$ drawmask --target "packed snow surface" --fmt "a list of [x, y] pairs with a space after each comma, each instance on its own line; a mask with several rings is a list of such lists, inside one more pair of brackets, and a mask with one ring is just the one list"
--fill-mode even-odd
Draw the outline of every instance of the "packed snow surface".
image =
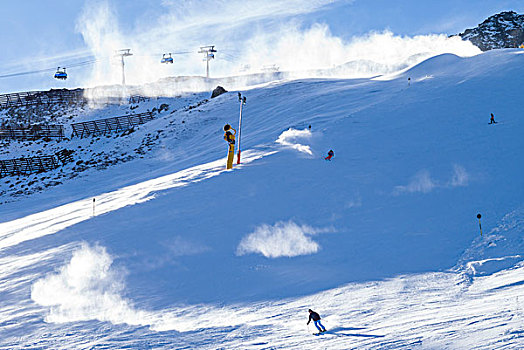
[[[208, 101], [201, 94], [143, 102], [137, 111], [165, 103], [171, 107], [132, 133], [91, 139], [72, 138], [47, 147], [77, 149], [76, 159], [96, 163], [107, 157], [121, 157], [121, 162], [80, 168], [75, 164], [47, 173], [46, 177], [62, 176], [59, 184], [13, 197], [10, 185], [42, 180], [42, 175], [1, 180], [0, 265], [0, 349], [124, 349], [515, 349], [524, 348], [524, 206], [522, 89], [524, 56], [520, 50], [500, 50], [462, 59], [453, 55], [438, 55], [400, 74], [369, 79], [316, 79], [277, 81], [242, 92], [247, 97], [242, 124], [242, 162], [231, 170], [225, 170], [226, 144], [222, 137], [224, 124], [237, 125], [239, 104], [236, 90]], [[4, 148], [3, 158], [37, 151], [43, 144], [11, 143]], [[314, 337], [314, 324], [306, 325], [309, 308], [319, 312], [328, 332]], [[110, 116], [121, 111], [114, 106], [98, 108], [97, 116]], [[81, 110], [72, 120], [92, 120], [94, 110]], [[331, 161], [323, 160], [330, 148], [336, 153]], [[490, 113], [494, 113], [497, 124], [489, 124]], [[481, 213], [482, 237], [476, 214]]]

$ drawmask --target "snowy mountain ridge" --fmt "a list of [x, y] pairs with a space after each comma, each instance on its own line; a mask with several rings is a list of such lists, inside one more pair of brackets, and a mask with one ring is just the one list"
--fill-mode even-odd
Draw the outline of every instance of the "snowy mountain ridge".
[[513, 11], [507, 11], [491, 16], [475, 28], [467, 29], [462, 33], [458, 34], [462, 39], [471, 41], [475, 45], [483, 51], [506, 48], [517, 48], [524, 43], [524, 15], [520, 15]]

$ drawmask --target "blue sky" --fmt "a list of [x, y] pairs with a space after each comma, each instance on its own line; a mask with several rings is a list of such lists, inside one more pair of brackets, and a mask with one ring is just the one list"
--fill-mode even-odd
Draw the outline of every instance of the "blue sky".
[[[0, 58], [0, 75], [44, 69], [81, 61], [93, 51], [93, 45], [87, 44], [79, 24], [91, 8], [105, 6], [112, 12], [107, 22], [112, 24], [111, 30], [118, 30], [122, 44], [131, 44], [130, 38], [149, 35], [159, 42], [157, 53], [173, 50], [194, 50], [200, 41], [202, 45], [211, 43], [206, 41], [206, 33], [210, 34], [209, 41], [221, 43], [227, 58], [234, 59], [237, 52], [247, 45], [244, 41], [256, 32], [271, 32], [278, 28], [282, 31], [283, 26], [292, 24], [294, 28], [308, 28], [316, 23], [326, 24], [333, 36], [346, 41], [373, 31], [388, 30], [395, 34], [409, 36], [436, 33], [453, 34], [476, 25], [492, 14], [508, 9], [524, 14], [524, 2], [509, 0], [504, 1], [482, 0], [467, 1], [365, 0], [321, 0], [301, 1], [297, 0], [236, 1], [124, 0], [102, 1], [98, 0], [27, 0], [16, 2], [4, 2], [0, 14], [0, 29], [4, 35], [2, 54]], [[51, 72], [8, 78], [0, 78], [0, 92], [81, 86], [90, 67], [70, 69], [70, 78], [66, 83], [53, 80]], [[165, 43], [171, 36], [182, 38], [187, 47], [173, 37], [174, 47], [168, 47]], [[169, 72], [175, 74], [197, 74], [185, 64], [184, 71]], [[97, 14], [91, 14], [87, 21], [97, 18]], [[107, 32], [107, 23], [101, 30]], [[220, 32], [222, 41], [216, 37]]]

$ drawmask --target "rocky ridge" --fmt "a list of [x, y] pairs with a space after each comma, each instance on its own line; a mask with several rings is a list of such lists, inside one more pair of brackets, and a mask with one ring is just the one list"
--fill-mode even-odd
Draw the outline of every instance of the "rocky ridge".
[[475, 28], [467, 29], [462, 33], [458, 34], [463, 40], [469, 40], [483, 51], [506, 48], [517, 48], [524, 44], [524, 15], [520, 15], [513, 11], [507, 11], [491, 16]]

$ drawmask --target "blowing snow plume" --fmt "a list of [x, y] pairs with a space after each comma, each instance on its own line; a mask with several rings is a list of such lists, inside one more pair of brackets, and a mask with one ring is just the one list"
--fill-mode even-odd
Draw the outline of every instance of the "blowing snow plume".
[[82, 34], [85, 43], [90, 48], [91, 52], [97, 60], [92, 71], [92, 75], [86, 83], [87, 86], [118, 83], [121, 82], [121, 70], [115, 59], [115, 50], [123, 48], [125, 40], [120, 33], [118, 24], [116, 20], [116, 12], [111, 8], [107, 2], [100, 1], [86, 4], [80, 17], [77, 21], [76, 29]]
[[249, 62], [250, 66], [257, 67], [271, 63], [278, 65], [280, 69], [289, 72], [289, 76], [294, 78], [315, 77], [370, 77], [376, 75], [392, 73], [415, 65], [430, 57], [445, 53], [452, 53], [459, 56], [471, 56], [481, 53], [479, 49], [469, 42], [464, 41], [456, 37], [449, 38], [445, 35], [428, 35], [411, 37], [397, 36], [388, 31], [371, 33], [362, 37], [356, 37], [347, 42], [331, 34], [328, 26], [324, 24], [316, 24], [305, 30], [297, 26], [283, 26], [276, 32], [265, 34], [259, 34], [249, 40], [250, 48], [246, 50], [243, 60]]
[[304, 145], [299, 142], [311, 140], [312, 134], [308, 129], [301, 130], [297, 130], [292, 128], [290, 128], [280, 134], [276, 142], [286, 147], [290, 148], [309, 155], [313, 155], [313, 154], [309, 145]]
[[243, 255], [251, 253], [256, 253], [261, 254], [268, 258], [287, 257], [292, 257], [316, 253], [320, 248], [319, 244], [312, 240], [311, 236], [320, 233], [332, 232], [332, 229], [319, 229], [306, 225], [298, 225], [291, 221], [287, 222], [278, 222], [272, 226], [264, 224], [256, 228], [254, 232], [244, 237], [241, 241], [237, 248], [237, 255]]
[[129, 302], [121, 297], [124, 285], [120, 278], [118, 271], [111, 267], [113, 260], [103, 247], [96, 246], [92, 247], [84, 243], [80, 248], [75, 251], [69, 263], [63, 267], [55, 274], [50, 274], [39, 280], [32, 286], [31, 297], [37, 304], [50, 308], [45, 321], [59, 323], [90, 320], [94, 319], [115, 323], [125, 323], [137, 325], [144, 325], [148, 316], [145, 312], [136, 310], [131, 306]]
[[[210, 77], [236, 77], [229, 79], [221, 78], [229, 89], [245, 89], [251, 85], [261, 83], [260, 75], [267, 81], [283, 78], [340, 77], [346, 78], [367, 77], [391, 73], [413, 66], [430, 57], [448, 52], [460, 56], [472, 56], [481, 52], [474, 45], [457, 37], [449, 38], [445, 35], [429, 35], [410, 37], [395, 35], [388, 31], [372, 33], [346, 41], [332, 34], [327, 24], [316, 24], [306, 27], [296, 20], [295, 15], [315, 12], [333, 1], [321, 0], [310, 2], [272, 0], [263, 3], [252, 1], [237, 1], [219, 2], [199, 1], [182, 4], [172, 1], [163, 1], [156, 10], [156, 17], [148, 13], [147, 19], [142, 19], [130, 30], [124, 31], [118, 26], [118, 12], [104, 1], [90, 2], [78, 20], [77, 28], [94, 55], [100, 61], [94, 66], [91, 78], [85, 83], [90, 86], [120, 84], [121, 78], [121, 65], [114, 61], [114, 51], [128, 47], [134, 55], [126, 59], [126, 80], [131, 85], [142, 85], [140, 93], [151, 96], [172, 95], [187, 91], [207, 91], [215, 84], [220, 84], [220, 80], [212, 82], [202, 78], [205, 74], [205, 65], [202, 54], [198, 53], [200, 46], [214, 44], [218, 52], [210, 63]], [[174, 53], [174, 64], [167, 65], [159, 63], [163, 53]], [[281, 74], [263, 74], [263, 67], [278, 67]], [[183, 79], [161, 79], [175, 76], [187, 76]]]

